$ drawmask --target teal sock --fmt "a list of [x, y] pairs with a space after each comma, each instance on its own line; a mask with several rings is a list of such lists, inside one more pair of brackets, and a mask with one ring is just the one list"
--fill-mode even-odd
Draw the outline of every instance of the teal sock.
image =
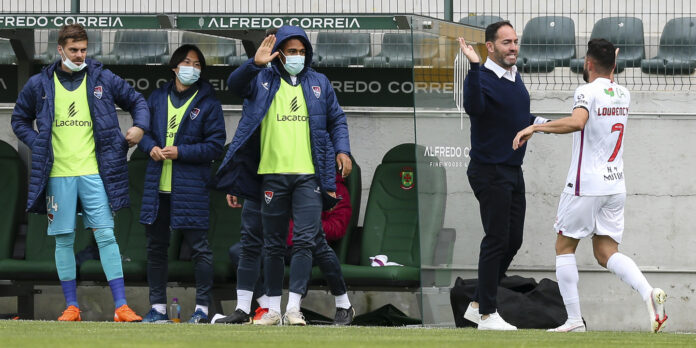
[[123, 278], [123, 274], [120, 251], [114, 235], [113, 228], [100, 228], [93, 232], [99, 249], [101, 263], [108, 282], [109, 281], [119, 278]]

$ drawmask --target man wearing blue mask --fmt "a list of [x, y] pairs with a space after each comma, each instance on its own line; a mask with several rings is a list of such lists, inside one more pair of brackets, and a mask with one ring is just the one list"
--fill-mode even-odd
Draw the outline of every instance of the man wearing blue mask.
[[[264, 248], [264, 275], [269, 311], [253, 323], [263, 325], [306, 325], [300, 309], [300, 302], [311, 274], [312, 256], [316, 235], [320, 233], [322, 208], [328, 209], [335, 198], [335, 165], [344, 177], [351, 172], [350, 148], [346, 118], [327, 77], [311, 69], [312, 47], [306, 34], [300, 27], [284, 26], [274, 35], [266, 37], [254, 56], [232, 73], [227, 82], [229, 89], [244, 99], [242, 117], [226, 156], [216, 176], [216, 187], [232, 196], [239, 196], [246, 199], [243, 213], [260, 209], [263, 235], [244, 231], [260, 231], [262, 228], [243, 228], [241, 241], [242, 247], [238, 269], [237, 310], [223, 321], [229, 323], [250, 323], [250, 305], [255, 283], [259, 275], [260, 251]], [[285, 314], [281, 319], [280, 306], [283, 282], [285, 242], [290, 218], [295, 222], [290, 270], [289, 298]], [[248, 222], [256, 222], [256, 219], [242, 219]]]
[[196, 45], [182, 45], [172, 55], [169, 64], [174, 79], [153, 92], [148, 99], [148, 105], [151, 111], [151, 131], [146, 133], [139, 145], [139, 149], [151, 156], [147, 166], [140, 220], [146, 227], [148, 263], [147, 270], [151, 308], [142, 322], [154, 322], [168, 320], [166, 312], [166, 284], [168, 276], [168, 250], [172, 229], [180, 231], [192, 251], [192, 258], [195, 264], [196, 306], [189, 323], [208, 323], [208, 308], [213, 279], [212, 252], [208, 242], [207, 234], [209, 227], [209, 198], [206, 186], [210, 171], [211, 162], [221, 156], [226, 135], [222, 107], [215, 95], [215, 90], [209, 82], [200, 78], [201, 71], [206, 68], [205, 56]]
[[[64, 321], [81, 321], [76, 291], [76, 265], [73, 247], [75, 236], [76, 213], [79, 199], [85, 226], [93, 232], [99, 249], [101, 263], [112, 292], [116, 308], [113, 320], [130, 322], [142, 320], [126, 304], [121, 256], [114, 234], [113, 211], [129, 206], [127, 158], [128, 147], [138, 143], [149, 126], [149, 112], [144, 98], [122, 79], [103, 67], [102, 63], [86, 58], [88, 39], [85, 29], [77, 24], [63, 26], [59, 31], [57, 49], [61, 59], [30, 78], [20, 93], [12, 114], [12, 130], [33, 152], [27, 206], [28, 212], [48, 214], [48, 234], [55, 237], [55, 263], [66, 301], [66, 309], [57, 320]], [[133, 116], [133, 125], [124, 137], [121, 132], [114, 103]], [[37, 131], [33, 125], [35, 120]]]

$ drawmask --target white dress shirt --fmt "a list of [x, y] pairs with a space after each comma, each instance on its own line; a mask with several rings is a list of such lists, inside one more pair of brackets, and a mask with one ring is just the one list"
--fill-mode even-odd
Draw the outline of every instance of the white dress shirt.
[[515, 78], [517, 73], [517, 69], [516, 65], [513, 65], [510, 70], [506, 70], [488, 57], [484, 65], [484, 66], [495, 73], [499, 78], [505, 78], [512, 82], [515, 82]]

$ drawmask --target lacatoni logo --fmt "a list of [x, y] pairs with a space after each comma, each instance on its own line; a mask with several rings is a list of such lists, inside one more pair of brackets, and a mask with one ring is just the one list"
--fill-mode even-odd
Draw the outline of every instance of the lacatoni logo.
[[174, 138], [176, 134], [177, 133], [173, 130], [176, 128], [177, 124], [177, 115], [173, 115], [171, 119], [169, 119], [166, 136], [168, 138]]
[[74, 100], [70, 105], [68, 111], [68, 117], [71, 118], [77, 115], [78, 111], [76, 108]]
[[294, 97], [291, 102], [290, 106], [291, 112], [295, 112], [298, 111], [300, 107], [299, 108], [297, 97]]
[[274, 194], [273, 191], [265, 191], [264, 194], [264, 198], [266, 203], [269, 205], [272, 199]]

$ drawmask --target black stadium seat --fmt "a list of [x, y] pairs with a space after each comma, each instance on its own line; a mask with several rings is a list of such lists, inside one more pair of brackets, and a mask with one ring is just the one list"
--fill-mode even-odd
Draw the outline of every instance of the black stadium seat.
[[575, 41], [575, 27], [574, 22], [571, 18], [558, 16], [543, 16], [533, 18], [526, 24], [523, 32], [517, 64], [518, 69], [525, 72], [550, 72], [556, 67], [565, 66], [569, 66], [570, 60], [576, 56]]
[[654, 58], [643, 60], [641, 64], [641, 70], [645, 73], [673, 75], [676, 74], [689, 74], [693, 73], [696, 66], [696, 18], [692, 17], [686, 17], [682, 18], [675, 18], [667, 22], [660, 38], [660, 42], [657, 55]]
[[[603, 38], [613, 43], [620, 51], [616, 61], [616, 73], [620, 73], [627, 67], [640, 67], [641, 62], [645, 57], [645, 53], [643, 23], [640, 19], [633, 17], [610, 17], [601, 19], [595, 23], [590, 39], [599, 38]], [[584, 58], [571, 60], [570, 68], [572, 72], [582, 73], [584, 68]]]

